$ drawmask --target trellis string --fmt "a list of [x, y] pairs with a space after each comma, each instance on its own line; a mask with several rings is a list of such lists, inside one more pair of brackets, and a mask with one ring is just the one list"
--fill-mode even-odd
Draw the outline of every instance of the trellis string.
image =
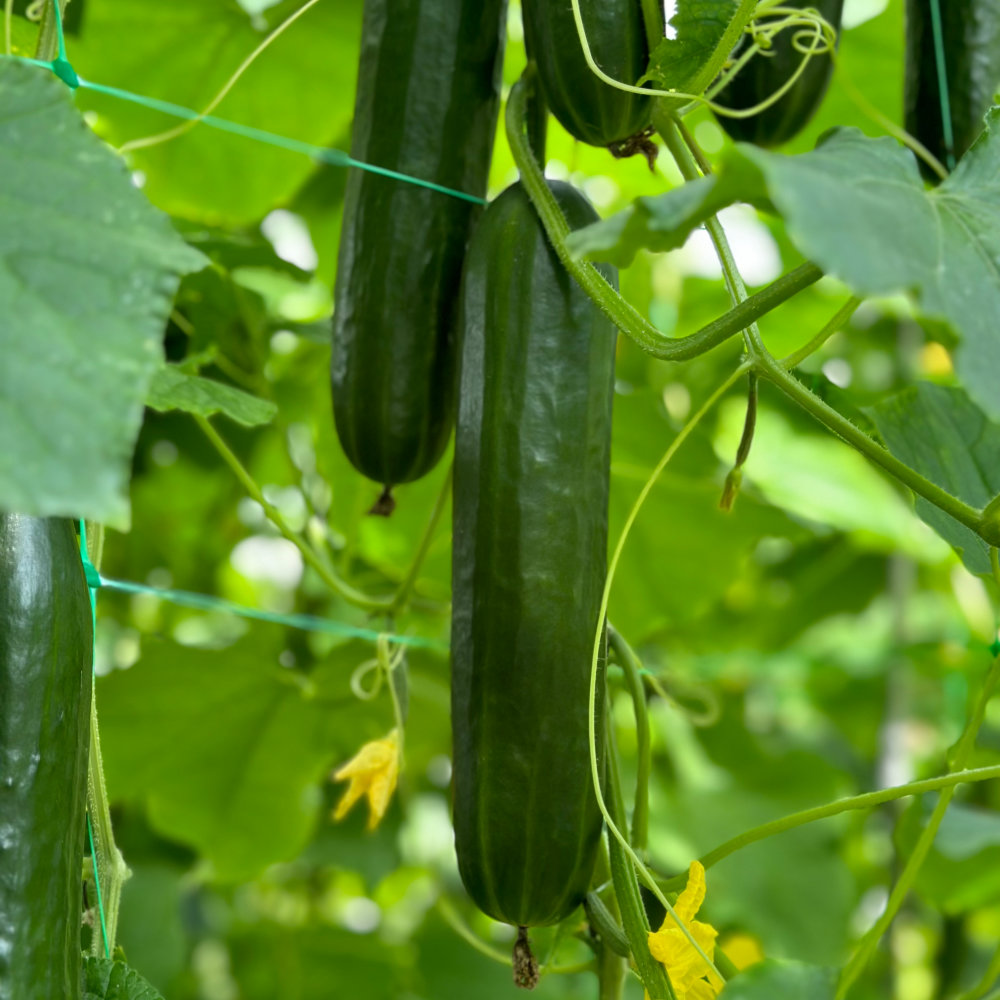
[[337, 167], [357, 169], [424, 188], [479, 205], [487, 204], [484, 198], [394, 170], [358, 160], [341, 150], [328, 148], [208, 114], [202, 113], [175, 103], [145, 96], [124, 89], [87, 80], [77, 74], [67, 57], [62, 21], [58, 0], [52, 0], [56, 18], [59, 55], [52, 62], [21, 56], [5, 56], [49, 70], [72, 89], [89, 90], [142, 106], [182, 120], [200, 122], [212, 128], [278, 148], [308, 156], [320, 162]]
[[952, 122], [942, 19], [939, 0], [930, 0], [930, 9], [937, 75], [942, 118], [942, 133], [946, 157], [946, 166], [952, 171], [956, 164], [954, 145], [954, 135]]

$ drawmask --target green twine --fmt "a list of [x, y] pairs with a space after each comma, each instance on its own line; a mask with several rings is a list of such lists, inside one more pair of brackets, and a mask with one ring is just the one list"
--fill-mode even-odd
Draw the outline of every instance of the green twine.
[[302, 613], [285, 614], [248, 607], [214, 596], [167, 588], [162, 588], [104, 577], [91, 565], [85, 565], [89, 585], [95, 589], [104, 588], [134, 594], [148, 594], [178, 605], [205, 611], [219, 611], [237, 616], [300, 629], [345, 637], [376, 641], [381, 637], [396, 645], [440, 649], [447, 649], [446, 645], [436, 640], [418, 636], [388, 633], [352, 625]]
[[[92, 584], [90, 570], [94, 570], [87, 549], [87, 536], [85, 520], [79, 519], [79, 543], [82, 562], [86, 573], [92, 614], [92, 674], [96, 677], [96, 664], [97, 588]], [[88, 809], [86, 817], [87, 829], [93, 868], [95, 886], [97, 898], [97, 907], [106, 957], [110, 959], [110, 946], [105, 916], [96, 849], [93, 834], [91, 817]]]
[[88, 838], [93, 865], [95, 887], [97, 899], [97, 905], [106, 958], [110, 958], [110, 947], [105, 918], [103, 901], [96, 855], [97, 854], [93, 834], [91, 819], [88, 811], [86, 818]]
[[938, 84], [942, 118], [942, 131], [946, 157], [946, 166], [953, 171], [956, 163], [954, 149], [954, 136], [950, 105], [950, 99], [942, 21], [939, 0], [929, 0]]
[[353, 168], [427, 189], [478, 205], [487, 204], [483, 198], [427, 180], [358, 160], [340, 150], [326, 148], [208, 114], [204, 114], [174, 103], [141, 95], [119, 88], [90, 81], [78, 76], [69, 62], [61, 57], [50, 63], [41, 60], [12, 56], [20, 61], [49, 69], [72, 89], [84, 89], [133, 103], [180, 119], [199, 122], [213, 128], [268, 145], [308, 156], [323, 163], [338, 167]]

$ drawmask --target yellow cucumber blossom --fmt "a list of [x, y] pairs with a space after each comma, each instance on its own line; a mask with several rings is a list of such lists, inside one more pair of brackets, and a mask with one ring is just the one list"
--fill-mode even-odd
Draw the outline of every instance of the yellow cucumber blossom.
[[334, 772], [332, 778], [336, 781], [348, 780], [349, 784], [333, 813], [334, 822], [341, 820], [362, 796], [367, 796], [369, 809], [368, 830], [375, 829], [385, 813], [397, 783], [400, 765], [400, 741], [398, 729], [393, 729], [387, 737], [364, 744], [353, 758]]
[[[709, 966], [689, 940], [672, 915], [668, 912], [659, 931], [649, 933], [648, 944], [651, 955], [664, 965], [678, 1000], [714, 1000], [721, 990], [723, 984], [706, 980], [712, 973]], [[700, 861], [693, 861], [690, 867], [687, 884], [674, 905], [674, 912], [684, 924], [691, 936], [710, 959], [714, 958], [715, 943], [718, 933], [712, 925], [693, 919], [704, 899], [706, 891], [705, 870]]]

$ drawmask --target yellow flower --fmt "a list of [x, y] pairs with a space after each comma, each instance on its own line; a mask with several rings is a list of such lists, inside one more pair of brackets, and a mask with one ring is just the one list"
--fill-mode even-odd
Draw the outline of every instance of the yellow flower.
[[363, 795], [368, 799], [369, 811], [368, 830], [374, 830], [385, 813], [397, 782], [400, 764], [400, 742], [398, 729], [393, 729], [386, 738], [365, 743], [353, 758], [333, 773], [332, 777], [334, 781], [349, 780], [349, 784], [333, 813], [334, 822], [341, 820]]
[[[678, 1000], [715, 1000], [721, 989], [721, 982], [705, 981], [712, 971], [675, 920], [668, 912], [659, 931], [649, 933], [648, 944], [651, 955], [665, 967]], [[690, 867], [687, 885], [678, 898], [674, 908], [677, 917], [682, 920], [691, 936], [710, 959], [714, 958], [715, 941], [718, 933], [711, 925], [693, 919], [704, 899], [706, 890], [704, 866], [695, 860]]]

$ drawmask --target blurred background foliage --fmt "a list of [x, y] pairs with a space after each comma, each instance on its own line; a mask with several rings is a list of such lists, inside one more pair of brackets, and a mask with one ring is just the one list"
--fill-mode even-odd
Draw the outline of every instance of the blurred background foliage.
[[[133, 875], [125, 888], [119, 939], [129, 961], [171, 1000], [318, 1000], [330, 997], [441, 999], [511, 997], [510, 972], [455, 933], [456, 917], [492, 948], [508, 953], [512, 930], [475, 913], [457, 879], [449, 817], [448, 660], [436, 649], [408, 653], [409, 713], [401, 788], [380, 828], [367, 834], [361, 807], [334, 826], [331, 770], [393, 725], [389, 698], [360, 703], [348, 684], [353, 669], [373, 655], [370, 644], [243, 621], [104, 591], [100, 597], [98, 698], [105, 760], [118, 838]], [[994, 626], [991, 595], [914, 513], [911, 497], [765, 386], [756, 443], [732, 514], [717, 505], [743, 422], [744, 386], [737, 386], [678, 455], [644, 508], [617, 572], [610, 617], [658, 675], [668, 698], [654, 698], [651, 862], [667, 874], [744, 828], [832, 798], [939, 773], [985, 667]], [[328, 333], [344, 172], [238, 138], [197, 127], [176, 139], [130, 152], [135, 180], [215, 265], [184, 280], [166, 338], [167, 357], [278, 403], [276, 420], [252, 431], [219, 419], [216, 426], [291, 525], [317, 541], [356, 587], [387, 595], [404, 576], [445, 479], [448, 459], [424, 481], [398, 489], [398, 511], [388, 520], [366, 516], [379, 491], [350, 468], [333, 435], [328, 384]], [[258, 607], [309, 612], [354, 625], [386, 626], [332, 596], [244, 492], [192, 420], [148, 411], [134, 460], [132, 533], [106, 539], [105, 575], [215, 594]], [[838, 965], [877, 914], [932, 801], [905, 800], [872, 812], [847, 814], [749, 847], [710, 869], [703, 913], [739, 952]], [[960, 792], [913, 894], [854, 998], [914, 1000], [954, 996], [981, 977], [1000, 937], [1000, 789], [983, 783]], [[299, 6], [299, 0], [72, 0], [69, 56], [85, 77], [200, 109], [265, 35]], [[303, 140], [348, 148], [362, 0], [321, 0], [250, 66], [215, 113]], [[615, 406], [611, 524], [615, 538], [645, 478], [686, 418], [734, 365], [735, 341], [685, 366], [654, 362], [622, 339]], [[919, 379], [951, 383], [950, 356], [896, 299], [870, 302], [806, 364], [814, 388], [862, 423], [866, 408]], [[893, 121], [901, 121], [902, 0], [848, 0], [839, 74], [817, 119], [789, 150], [806, 150], [834, 124], [880, 131], [853, 103], [845, 79]], [[697, 234], [682, 251], [641, 257], [622, 277], [622, 292], [661, 328], [683, 336], [729, 308], [712, 256]], [[579, 183], [604, 215], [679, 180], [666, 154], [652, 175], [641, 156], [625, 162], [575, 143], [552, 122], [547, 173]], [[800, 263], [778, 220], [741, 207], [724, 216], [740, 265], [755, 286]], [[446, 511], [417, 580], [415, 602], [391, 627], [447, 642], [450, 546]], [[805, 344], [843, 299], [844, 290], [826, 278], [765, 319], [761, 332], [776, 355]], [[80, 92], [95, 130], [115, 146], [174, 126], [155, 112]], [[564, 968], [588, 959], [578, 920], [561, 934], [539, 932], [539, 952]], [[635, 737], [620, 674], [610, 675], [624, 766], [634, 767]], [[596, 997], [591, 974], [546, 974], [539, 997]], [[989, 711], [972, 766], [1000, 762], [1000, 705]], [[524, 65], [518, 4], [511, 6], [505, 80], [509, 86]], [[707, 112], [693, 115], [694, 134], [711, 155], [728, 142]], [[494, 162], [491, 195], [516, 177], [501, 129]]]

